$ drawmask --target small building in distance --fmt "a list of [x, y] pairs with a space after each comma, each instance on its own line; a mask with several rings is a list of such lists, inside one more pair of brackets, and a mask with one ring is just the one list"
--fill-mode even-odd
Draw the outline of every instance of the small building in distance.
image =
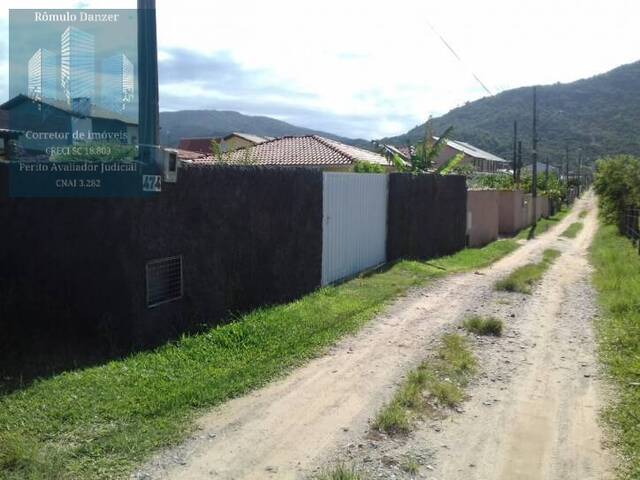
[[[220, 145], [220, 152], [230, 152], [242, 148], [250, 147], [274, 139], [271, 137], [265, 137], [246, 133], [234, 132], [224, 137], [210, 137], [182, 138], [179, 143], [177, 150], [181, 152], [195, 152], [200, 154], [209, 155], [212, 153], [211, 145], [214, 141]], [[185, 153], [181, 158], [187, 158], [189, 155]]]
[[303, 135], [301, 136], [288, 136], [272, 139], [252, 146], [223, 153], [219, 158], [212, 156], [191, 160], [196, 163], [213, 164], [222, 162], [229, 164], [266, 166], [303, 167], [319, 168], [325, 170], [350, 171], [358, 161], [362, 161], [380, 165], [390, 171], [394, 165], [382, 155], [317, 135]]
[[473, 167], [476, 172], [489, 173], [495, 173], [509, 170], [511, 165], [509, 161], [464, 142], [456, 141], [447, 139], [434, 164], [436, 170], [458, 154], [463, 154], [463, 158], [459, 165], [469, 165]]

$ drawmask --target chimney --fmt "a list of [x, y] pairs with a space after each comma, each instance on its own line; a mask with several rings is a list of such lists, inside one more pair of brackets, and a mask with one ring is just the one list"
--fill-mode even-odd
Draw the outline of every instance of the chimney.
[[139, 76], [139, 130], [140, 156], [141, 160], [149, 165], [154, 165], [158, 161], [155, 148], [159, 143], [159, 103], [156, 19], [155, 0], [137, 0], [138, 10], [137, 16], [138, 30], [138, 54]]

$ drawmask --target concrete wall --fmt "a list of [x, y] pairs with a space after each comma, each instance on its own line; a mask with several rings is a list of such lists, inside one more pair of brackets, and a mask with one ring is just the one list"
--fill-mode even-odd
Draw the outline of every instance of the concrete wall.
[[[500, 235], [513, 235], [520, 230], [529, 226], [534, 222], [534, 211], [532, 194], [526, 194], [520, 191], [499, 191], [499, 231]], [[536, 210], [536, 219], [538, 220], [543, 217], [548, 217], [550, 213], [550, 203], [547, 197], [537, 197]]]
[[487, 244], [497, 239], [499, 232], [499, 192], [494, 190], [473, 190], [467, 192], [467, 226], [468, 244], [472, 247], [479, 247]]
[[499, 211], [499, 235], [512, 235], [519, 231], [525, 223], [524, 216], [527, 213], [523, 207], [524, 203], [524, 196], [523, 192], [519, 191], [503, 190], [505, 191], [498, 191]]

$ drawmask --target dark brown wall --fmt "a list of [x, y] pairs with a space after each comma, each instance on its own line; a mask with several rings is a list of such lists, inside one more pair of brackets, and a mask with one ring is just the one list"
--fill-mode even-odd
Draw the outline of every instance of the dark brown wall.
[[401, 258], [411, 258], [426, 259], [449, 254], [464, 248], [466, 239], [466, 185], [464, 176], [416, 175], [395, 173], [390, 175], [389, 184], [388, 224], [387, 237], [387, 257], [389, 261]]
[[[227, 167], [188, 167], [180, 170], [178, 184], [163, 184], [163, 192], [151, 198], [115, 199], [12, 199], [7, 197], [7, 167], [0, 164], [0, 333], [0, 362], [11, 356], [13, 362], [54, 349], [80, 356], [87, 353], [107, 354], [153, 345], [203, 324], [216, 324], [230, 311], [243, 311], [261, 305], [290, 300], [314, 289], [320, 285], [322, 237], [322, 172], [302, 169], [271, 169]], [[148, 260], [183, 254], [184, 298], [149, 310], [145, 303], [145, 265]]]

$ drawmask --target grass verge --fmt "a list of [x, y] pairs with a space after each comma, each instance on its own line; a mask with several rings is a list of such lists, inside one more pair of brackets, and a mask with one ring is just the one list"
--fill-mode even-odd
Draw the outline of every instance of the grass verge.
[[543, 257], [541, 261], [536, 263], [531, 263], [518, 268], [505, 278], [499, 280], [496, 284], [496, 290], [521, 293], [530, 294], [533, 286], [543, 275], [553, 262], [561, 253], [554, 249], [546, 249], [543, 253]]
[[583, 227], [583, 223], [581, 222], [574, 222], [563, 232], [562, 232], [561, 236], [572, 239], [576, 237]]
[[442, 336], [442, 341], [435, 358], [427, 360], [410, 373], [395, 394], [391, 401], [378, 412], [373, 424], [374, 428], [390, 434], [410, 432], [413, 418], [424, 414], [435, 402], [436, 406], [451, 407], [455, 406], [463, 400], [464, 390], [469, 378], [475, 370], [475, 359], [465, 338], [456, 334], [447, 334]]
[[627, 480], [640, 478], [640, 257], [637, 251], [627, 239], [618, 234], [616, 227], [609, 225], [600, 225], [591, 248], [591, 259], [595, 268], [593, 278], [601, 308], [602, 316], [595, 322], [599, 347], [599, 355], [616, 387], [617, 392], [616, 399], [605, 409], [603, 417], [612, 428], [615, 444], [625, 459], [620, 462], [619, 478]]
[[477, 335], [494, 336], [502, 336], [503, 324], [501, 320], [494, 317], [485, 317], [478, 315], [473, 315], [463, 320], [463, 328], [468, 331]]
[[480, 249], [469, 249], [429, 262], [402, 261], [379, 273], [355, 279], [340, 285], [322, 289], [288, 304], [259, 309], [245, 315], [236, 322], [179, 340], [150, 352], [141, 353], [97, 367], [64, 373], [48, 379], [37, 381], [27, 388], [0, 398], [0, 477], [6, 480], [40, 478], [51, 480], [73, 478], [127, 478], [132, 470], [155, 451], [183, 440], [193, 428], [192, 420], [199, 412], [259, 387], [293, 367], [316, 355], [343, 335], [353, 332], [373, 317], [386, 303], [412, 287], [445, 274], [484, 267], [516, 249], [518, 244], [512, 240], [502, 240]]
[[[533, 233], [534, 236], [544, 233], [557, 224], [569, 213], [570, 209], [564, 205], [563, 205], [560, 210], [553, 215], [547, 218], [541, 218], [537, 223], [535, 229]], [[531, 226], [523, 229], [517, 234], [515, 238], [519, 240], [528, 239], [531, 234]]]

